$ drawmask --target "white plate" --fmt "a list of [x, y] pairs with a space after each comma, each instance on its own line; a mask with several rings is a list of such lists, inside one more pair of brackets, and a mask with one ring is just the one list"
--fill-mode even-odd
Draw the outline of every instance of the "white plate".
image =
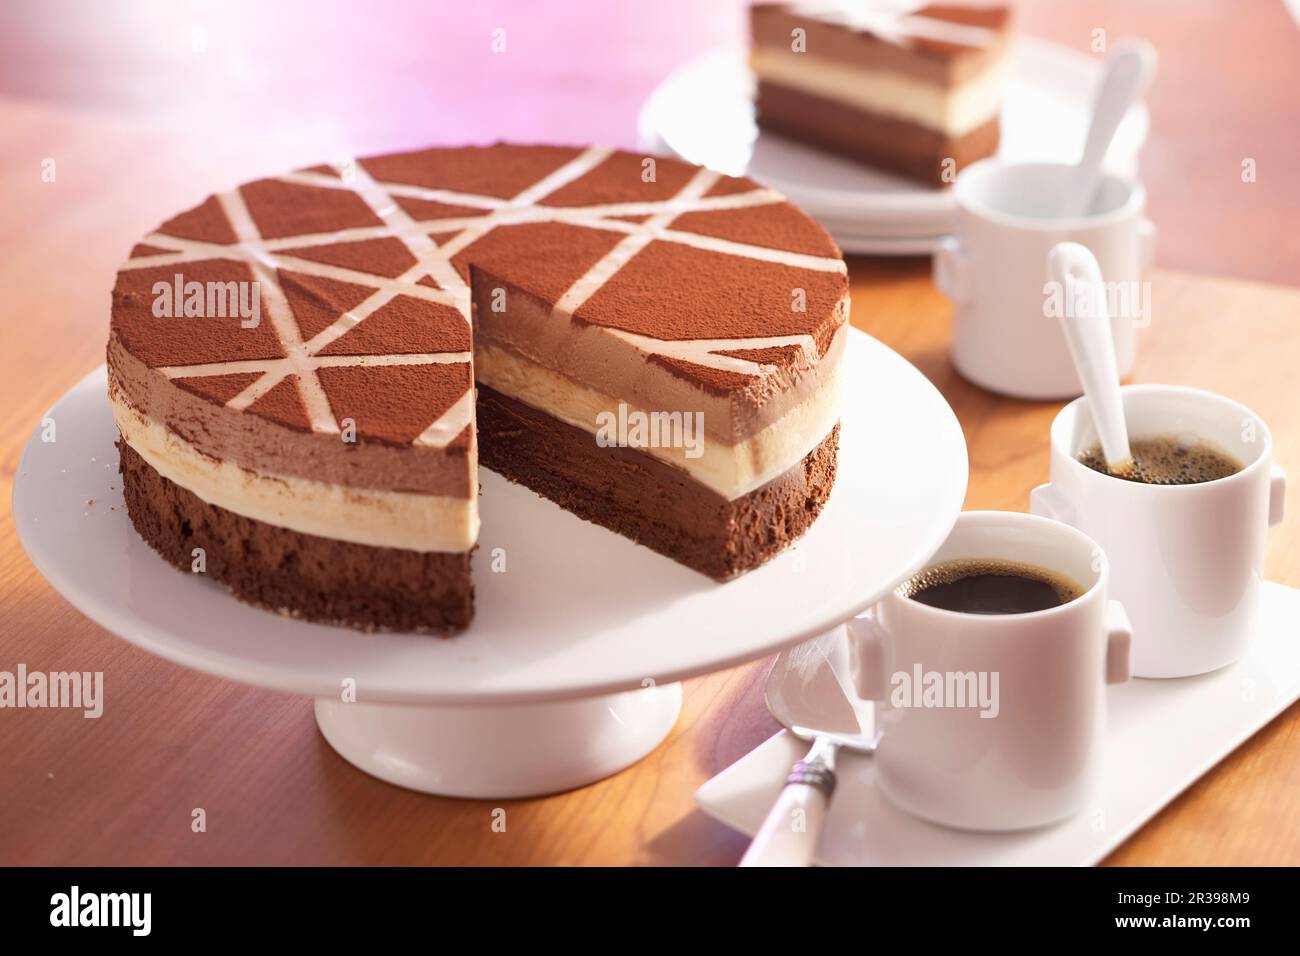
[[890, 225], [882, 224], [864, 224], [848, 218], [835, 216], [821, 216], [818, 221], [839, 240], [847, 238], [900, 239], [923, 239], [934, 241], [946, 234], [944, 230], [922, 223], [901, 222]]
[[[1008, 834], [983, 834], [944, 828], [911, 816], [891, 805], [875, 787], [872, 758], [843, 753], [837, 761], [838, 783], [817, 857], [823, 865], [893, 866], [904, 865], [1092, 865], [1101, 860], [1181, 792], [1300, 696], [1300, 643], [1294, 638], [1300, 625], [1300, 590], [1265, 582], [1260, 619], [1246, 658], [1212, 674], [1174, 680], [1136, 680], [1109, 688], [1103, 781], [1092, 805], [1071, 819], [1053, 826]], [[802, 757], [808, 746], [782, 731], [698, 789], [695, 800], [708, 814], [749, 835], [755, 833], [780, 789], [792, 763]]]
[[[937, 236], [950, 230], [955, 208], [949, 190], [927, 187], [757, 129], [754, 121], [752, 99], [753, 79], [741, 50], [724, 50], [690, 62], [667, 77], [645, 102], [637, 124], [642, 148], [666, 150], [692, 162], [734, 175], [747, 174], [781, 191], [816, 218], [826, 216], [859, 226], [858, 231], [888, 238], [890, 225], [906, 223]], [[1100, 74], [1100, 60], [1042, 40], [1022, 37], [1015, 42], [1003, 111], [1001, 157], [1017, 161], [1040, 160], [1075, 162], [1082, 149], [1094, 88]], [[1127, 177], [1135, 173], [1137, 155], [1147, 135], [1149, 119], [1145, 105], [1137, 104], [1123, 121], [1108, 155], [1107, 167]]]
[[[103, 368], [84, 379], [48, 414], [57, 424], [57, 442], [42, 444], [38, 428], [25, 449], [14, 487], [14, 514], [19, 535], [33, 562], [58, 591], [90, 618], [138, 646], [177, 663], [246, 683], [319, 696], [337, 696], [341, 677], [353, 677], [367, 700], [393, 703], [492, 704], [565, 699], [669, 682], [759, 657], [818, 634], [857, 613], [920, 566], [945, 538], [962, 506], [967, 480], [966, 448], [959, 424], [942, 396], [913, 365], [856, 329], [850, 336], [838, 479], [824, 512], [799, 545], [752, 573], [721, 585], [565, 511], [492, 473], [482, 473], [483, 525], [475, 567], [478, 616], [469, 631], [451, 640], [405, 634], [366, 634], [298, 621], [243, 605], [202, 576], [179, 573], [159, 559], [129, 526], [116, 471], [115, 428], [106, 400]], [[506, 573], [493, 573], [487, 556], [504, 548]]]
[[836, 235], [836, 240], [843, 253], [861, 255], [898, 256], [927, 256], [933, 253], [935, 246], [941, 237], [921, 238], [883, 238], [849, 235]]
[[901, 225], [895, 229], [886, 229], [882, 227], [880, 231], [865, 229], [855, 223], [844, 225], [822, 218], [821, 223], [834, 237], [842, 252], [846, 254], [904, 256], [931, 255], [944, 235], [907, 224]]

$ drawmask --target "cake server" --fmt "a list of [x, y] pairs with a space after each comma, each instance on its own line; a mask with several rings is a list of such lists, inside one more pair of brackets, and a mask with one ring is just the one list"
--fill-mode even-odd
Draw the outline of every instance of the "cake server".
[[812, 744], [808, 754], [793, 766], [783, 789], [741, 861], [740, 866], [811, 866], [835, 784], [835, 758], [841, 748], [867, 753], [874, 751], [876, 739], [872, 706], [857, 699], [848, 681], [848, 647], [844, 627], [838, 627], [815, 639], [782, 652], [774, 662], [765, 686], [765, 701], [772, 715], [796, 736]]

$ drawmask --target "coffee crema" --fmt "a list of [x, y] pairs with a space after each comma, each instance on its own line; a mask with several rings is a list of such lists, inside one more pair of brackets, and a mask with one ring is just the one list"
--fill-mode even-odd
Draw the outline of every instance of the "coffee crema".
[[1081, 595], [1086, 590], [1065, 576], [1033, 564], [1001, 559], [968, 558], [942, 562], [919, 573], [900, 588], [904, 596], [932, 607], [969, 614], [1019, 614], [1049, 609], [1068, 603]]
[[1242, 470], [1244, 465], [1230, 453], [1209, 441], [1189, 436], [1169, 435], [1130, 440], [1132, 463], [1129, 468], [1113, 472], [1108, 469], [1103, 452], [1099, 444], [1078, 456], [1078, 461], [1093, 470], [1119, 479], [1152, 485], [1180, 485], [1201, 483], [1228, 477]]

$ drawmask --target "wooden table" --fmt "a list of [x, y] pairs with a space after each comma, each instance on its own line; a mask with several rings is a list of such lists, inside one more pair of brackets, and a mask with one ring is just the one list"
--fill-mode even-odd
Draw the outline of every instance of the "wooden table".
[[[730, 864], [740, 857], [745, 840], [692, 809], [693, 789], [777, 730], [761, 701], [764, 661], [687, 682], [683, 715], [671, 737], [638, 766], [584, 790], [543, 799], [506, 801], [507, 832], [492, 830], [493, 803], [442, 799], [404, 791], [356, 772], [327, 746], [315, 729], [310, 700], [233, 685], [157, 660], [105, 632], [68, 607], [30, 567], [6, 512], [0, 527], [0, 586], [3, 590], [0, 668], [104, 670], [106, 713], [96, 721], [69, 711], [0, 711], [0, 863], [67, 863]], [[1136, 380], [1195, 384], [1232, 395], [1256, 409], [1275, 430], [1278, 461], [1300, 476], [1300, 407], [1295, 383], [1300, 346], [1300, 291], [1164, 272], [1155, 278], [1153, 326], [1144, 335]], [[855, 323], [904, 354], [934, 381], [956, 410], [970, 447], [971, 478], [966, 507], [1024, 510], [1029, 489], [1047, 474], [1047, 426], [1059, 405], [1000, 399], [959, 379], [947, 359], [950, 307], [929, 282], [927, 262], [860, 260], [852, 263]], [[1293, 706], [1119, 849], [1112, 860], [1127, 864], [1300, 863], [1300, 707]], [[6, 501], [22, 443], [46, 404], [96, 362], [99, 339], [32, 323], [10, 333], [60, 352], [46, 365], [11, 369], [6, 379], [0, 447]], [[1294, 516], [1272, 534], [1267, 570], [1270, 579], [1300, 586], [1300, 521]], [[191, 811], [200, 806], [207, 812], [207, 833], [190, 832]], [[43, 293], [35, 282], [27, 288], [34, 304]], [[93, 330], [89, 316], [75, 324]]]
[[[169, 213], [198, 199], [196, 182], [224, 186], [269, 170], [315, 161], [321, 140], [263, 137], [255, 154], [230, 140], [177, 135], [133, 116], [0, 96], [5, 149], [0, 175], [0, 363], [0, 670], [103, 670], [108, 702], [99, 721], [68, 711], [0, 710], [0, 864], [102, 863], [732, 864], [746, 841], [692, 809], [693, 789], [776, 731], [761, 701], [763, 661], [688, 682], [681, 720], [670, 738], [641, 764], [600, 784], [553, 798], [506, 802], [507, 832], [493, 830], [493, 803], [432, 798], [383, 784], [347, 766], [316, 733], [309, 700], [229, 684], [152, 658], [80, 617], [36, 574], [18, 544], [7, 505], [20, 450], [44, 410], [101, 359], [113, 270], [133, 240]], [[1238, 152], [1295, 155], [1295, 105], [1283, 95], [1297, 71], [1295, 29], [1275, 2], [1215, 3], [1197, 4], [1196, 32], [1164, 2], [1144, 21], [1121, 3], [1103, 3], [1105, 18], [1083, 4], [1030, 6], [1026, 17], [1041, 31], [1082, 48], [1094, 19], [1116, 31], [1152, 35], [1177, 82], [1153, 104], [1156, 131], [1143, 161], [1162, 238], [1161, 264], [1295, 281], [1299, 240], [1280, 232], [1296, 203], [1276, 181], [1261, 179], [1258, 190], [1208, 189]], [[1165, 271], [1155, 277], [1153, 326], [1144, 333], [1135, 381], [1193, 384], [1229, 394], [1255, 408], [1275, 430], [1278, 461], [1300, 478], [1300, 290]], [[908, 357], [940, 387], [961, 420], [972, 455], [967, 508], [1025, 509], [1029, 489], [1047, 474], [1047, 425], [1058, 406], [1001, 399], [961, 381], [947, 360], [951, 308], [932, 288], [925, 260], [854, 260], [854, 322]], [[1300, 863], [1300, 707], [1292, 707], [1206, 776], [1112, 856], [1120, 864]], [[1269, 578], [1300, 587], [1300, 520], [1293, 495], [1291, 517], [1270, 535]], [[1224, 57], [1250, 68], [1224, 77], [1214, 97], [1185, 84], [1201, 57]], [[1197, 139], [1227, 123], [1242, 139], [1261, 102], [1276, 104], [1278, 120], [1247, 145]], [[58, 160], [57, 182], [42, 182], [40, 162]], [[207, 832], [191, 832], [193, 809], [206, 810]], [[1262, 69], [1273, 79], [1249, 84]]]

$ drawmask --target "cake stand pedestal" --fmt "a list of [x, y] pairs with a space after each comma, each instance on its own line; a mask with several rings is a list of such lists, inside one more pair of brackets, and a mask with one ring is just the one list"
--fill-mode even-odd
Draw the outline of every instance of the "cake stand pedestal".
[[486, 706], [429, 706], [347, 703], [319, 696], [315, 702], [316, 721], [326, 741], [349, 762], [372, 775], [407, 788], [450, 796], [478, 798], [515, 798], [569, 790], [606, 777], [642, 759], [672, 731], [682, 706], [681, 683], [551, 703]]
[[413, 789], [464, 797], [520, 797], [568, 789], [600, 779], [641, 759], [669, 734], [681, 707], [681, 679], [748, 662], [818, 636], [860, 612], [923, 565], [942, 543], [960, 511], [967, 480], [967, 453], [959, 425], [940, 393], [905, 360], [861, 332], [849, 333], [838, 477], [821, 517], [797, 544], [754, 572], [722, 585], [573, 515], [488, 471], [481, 474], [483, 523], [475, 569], [477, 616], [469, 631], [452, 639], [393, 633], [367, 634], [295, 620], [241, 604], [201, 574], [182, 574], [160, 560], [132, 529], [122, 498], [103, 367], [90, 374], [53, 407], [27, 444], [14, 485], [13, 512], [21, 540], [36, 567], [78, 610], [124, 639], [172, 662], [244, 683], [312, 696], [320, 732], [345, 759], [376, 777]]

